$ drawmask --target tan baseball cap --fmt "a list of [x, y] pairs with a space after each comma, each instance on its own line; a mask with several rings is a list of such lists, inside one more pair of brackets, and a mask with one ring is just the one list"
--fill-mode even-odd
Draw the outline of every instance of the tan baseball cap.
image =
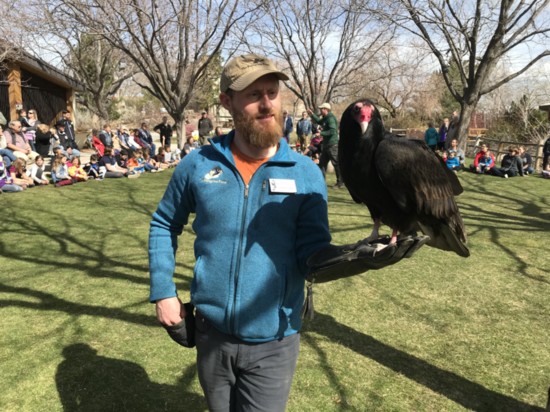
[[331, 105], [328, 103], [324, 103], [319, 106], [319, 109], [326, 109], [331, 110]]
[[288, 76], [278, 70], [272, 61], [264, 57], [254, 54], [246, 54], [232, 59], [227, 63], [222, 72], [220, 83], [220, 91], [224, 93], [229, 89], [236, 91], [242, 91], [259, 78], [265, 75], [272, 74], [276, 75], [281, 80], [289, 80]]

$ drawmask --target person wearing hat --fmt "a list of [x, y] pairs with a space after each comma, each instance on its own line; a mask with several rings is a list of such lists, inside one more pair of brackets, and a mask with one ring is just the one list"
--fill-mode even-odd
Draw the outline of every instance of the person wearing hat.
[[196, 335], [198, 375], [210, 410], [257, 410], [284, 411], [298, 355], [307, 256], [330, 243], [328, 224], [326, 188], [319, 168], [306, 157], [294, 152], [282, 137], [282, 107], [279, 81], [289, 79], [267, 58], [252, 53], [231, 59], [221, 73], [220, 102], [231, 114], [235, 127], [230, 133], [211, 139], [211, 143], [191, 152], [179, 163], [151, 222], [149, 244], [151, 286], [150, 301], [155, 302], [158, 319], [165, 326], [175, 325], [188, 315], [178, 297], [173, 279], [178, 235], [194, 212], [195, 248], [196, 262], [191, 289], [191, 301], [196, 309]]
[[75, 140], [67, 131], [68, 126], [67, 119], [62, 119], [56, 123], [57, 132], [55, 137], [59, 144], [62, 148], [64, 153], [68, 158], [70, 160], [75, 157], [80, 157], [80, 152], [78, 146]]
[[208, 144], [208, 137], [214, 128], [211, 120], [208, 116], [208, 112], [202, 110], [201, 117], [198, 121], [198, 125], [199, 141], [200, 145]]
[[78, 146], [76, 143], [76, 137], [74, 127], [74, 125], [72, 121], [72, 113], [67, 110], [63, 110], [61, 119], [59, 120], [57, 124], [58, 124], [62, 123], [64, 126], [64, 130], [67, 135], [69, 140], [74, 143], [71, 143], [72, 147], [76, 150], [78, 150]]
[[[222, 70], [220, 85], [220, 103], [233, 116], [234, 128], [230, 133], [211, 138], [210, 143], [192, 151], [180, 161], [152, 218], [149, 234], [150, 301], [155, 303], [157, 318], [175, 341], [184, 346], [197, 348], [197, 372], [210, 411], [285, 411], [299, 350], [305, 280], [311, 266], [310, 256], [325, 256], [324, 249], [330, 247], [326, 185], [320, 170], [310, 159], [292, 150], [282, 135], [282, 109], [280, 81], [289, 79], [267, 58], [252, 53], [232, 58]], [[178, 240], [193, 213], [195, 265], [190, 290], [192, 302], [183, 304], [179, 297], [174, 280]], [[340, 264], [337, 253], [329, 254], [331, 261]], [[406, 254], [402, 250], [397, 260]]]
[[338, 122], [331, 110], [331, 105], [328, 103], [324, 103], [319, 106], [320, 111], [320, 115], [315, 114], [311, 109], [306, 110], [314, 121], [322, 128], [320, 133], [323, 139], [322, 148], [319, 164], [319, 166], [325, 176], [329, 160], [331, 162], [334, 168], [337, 180], [333, 188], [339, 189], [344, 187], [338, 163]]

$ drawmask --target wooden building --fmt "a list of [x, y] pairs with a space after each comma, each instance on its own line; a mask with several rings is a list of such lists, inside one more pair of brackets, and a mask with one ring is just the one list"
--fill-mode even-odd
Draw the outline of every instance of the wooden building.
[[547, 112], [549, 122], [550, 120], [550, 103], [548, 104], [540, 105], [539, 108], [539, 110]]
[[[74, 95], [76, 91], [82, 90], [83, 86], [76, 80], [68, 76], [54, 66], [23, 52], [15, 59], [3, 62], [4, 69], [0, 69], [0, 110], [8, 121], [17, 118], [16, 111], [21, 108], [38, 110], [38, 119], [42, 122], [52, 125], [60, 118], [62, 110], [68, 110], [74, 114], [75, 102]], [[73, 115], [73, 122], [77, 117]]]

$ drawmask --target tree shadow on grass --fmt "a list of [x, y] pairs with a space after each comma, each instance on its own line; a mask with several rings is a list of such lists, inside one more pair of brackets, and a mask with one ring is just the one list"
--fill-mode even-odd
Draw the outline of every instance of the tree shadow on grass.
[[[541, 241], [550, 231], [550, 198], [540, 197], [533, 193], [525, 192], [519, 195], [518, 188], [510, 185], [505, 185], [493, 202], [499, 199], [504, 205], [496, 210], [486, 210], [483, 203], [478, 200], [485, 197], [494, 198], [495, 194], [485, 187], [484, 180], [471, 179], [468, 190], [475, 195], [472, 199], [460, 205], [464, 218], [474, 221], [468, 224], [470, 235], [488, 231], [492, 243], [500, 248], [504, 254], [513, 258], [517, 264], [517, 270], [512, 272], [535, 281], [543, 283], [550, 284], [549, 280], [543, 277], [530, 275], [528, 271], [532, 264], [518, 256], [518, 252], [512, 248], [509, 241], [504, 239], [503, 232], [507, 232], [505, 236], [510, 237], [510, 233], [517, 233], [517, 239], [521, 240], [522, 233], [539, 234]], [[513, 247], [522, 247], [521, 242], [514, 242]], [[545, 273], [550, 269], [540, 267], [540, 272]], [[511, 204], [515, 213], [508, 209]], [[479, 176], [483, 179], [493, 177], [487, 176]], [[544, 249], [540, 248], [542, 254]]]
[[27, 298], [32, 296], [36, 300], [30, 301], [27, 299], [0, 299], [0, 307], [14, 306], [36, 310], [55, 311], [61, 311], [73, 315], [86, 315], [119, 320], [140, 325], [151, 327], [159, 327], [159, 323], [153, 315], [146, 315], [135, 313], [131, 313], [122, 309], [73, 302], [58, 298], [52, 294], [43, 292], [25, 287], [12, 286], [0, 283], [0, 292], [8, 294], [18, 294]]
[[[441, 369], [421, 359], [388, 345], [338, 322], [331, 316], [317, 312], [314, 320], [306, 324], [305, 340], [315, 345], [313, 336], [309, 336], [307, 332], [313, 332], [325, 336], [332, 342], [337, 342], [363, 356], [367, 357], [396, 372], [457, 403], [467, 409], [476, 411], [545, 412], [544, 408], [530, 405], [506, 395], [501, 394], [449, 371]], [[345, 398], [344, 389], [336, 382], [330, 367], [326, 366], [331, 383], [340, 391], [341, 398]]]
[[159, 384], [151, 381], [146, 372], [140, 365], [129, 361], [105, 357], [98, 355], [96, 350], [84, 343], [76, 343], [65, 347], [62, 352], [65, 359], [58, 366], [55, 379], [59, 396], [63, 406], [63, 410], [67, 412], [86, 411], [95, 411], [99, 412], [116, 411], [148, 412], [153, 411], [201, 411], [206, 410], [206, 404], [203, 397], [188, 390], [195, 373], [195, 365], [188, 367], [175, 385]]
[[[514, 273], [537, 282], [550, 284], [549, 280], [542, 276], [535, 276], [529, 273], [532, 263], [520, 257], [517, 250], [513, 249], [509, 238], [516, 233], [519, 241], [523, 233], [540, 234], [541, 240], [550, 232], [550, 196], [544, 197], [524, 190], [519, 179], [511, 182], [501, 179], [502, 185], [497, 186], [500, 191], [496, 193], [488, 187], [488, 182], [494, 185], [500, 181], [492, 176], [479, 176], [465, 172], [461, 177], [465, 193], [456, 198], [470, 238], [488, 232], [492, 243], [500, 248], [501, 252], [513, 258], [517, 264], [517, 268]], [[354, 203], [347, 190], [329, 194], [329, 203], [333, 204], [337, 203], [351, 207], [355, 204], [354, 215], [364, 215], [364, 225], [357, 225], [356, 221], [347, 227], [340, 224], [338, 228], [331, 227], [331, 233], [336, 234], [350, 230], [357, 230], [364, 231], [364, 237], [368, 236], [372, 227], [372, 220], [366, 206]], [[339, 211], [331, 210], [331, 216], [342, 216]], [[499, 208], [486, 208], [487, 202], [492, 206], [502, 204]], [[543, 273], [547, 272], [550, 268], [537, 268]], [[512, 246], [522, 246], [516, 242]], [[472, 255], [477, 252], [472, 250]]]
[[[0, 255], [13, 266], [19, 262], [33, 268], [17, 278], [18, 282], [25, 280], [29, 286], [39, 284], [40, 276], [58, 272], [62, 269], [65, 276], [59, 277], [58, 282], [76, 282], [73, 273], [84, 274], [79, 280], [85, 287], [86, 277], [104, 279], [115, 287], [137, 287], [149, 284], [148, 269], [146, 262], [147, 254], [146, 235], [136, 236], [135, 228], [127, 222], [133, 222], [135, 218], [150, 220], [150, 206], [143, 198], [133, 197], [132, 192], [127, 192], [131, 200], [126, 208], [126, 201], [123, 193], [112, 202], [112, 208], [122, 208], [135, 216], [111, 222], [109, 216], [99, 216], [90, 219], [72, 216], [57, 203], [30, 203], [23, 209], [14, 203], [3, 206], [4, 213], [11, 218], [0, 223], [1, 232], [5, 234], [0, 240]], [[147, 326], [157, 326], [153, 313], [149, 316], [129, 312], [123, 309], [104, 307], [81, 301], [74, 302], [33, 287], [12, 286], [3, 277], [0, 286], [0, 291], [22, 296], [0, 299], [1, 306], [18, 306], [24, 308], [61, 311], [71, 314], [81, 314], [116, 319]], [[174, 276], [180, 290], [189, 290], [192, 276], [181, 274], [182, 268], [187, 272], [192, 273], [192, 268], [180, 263]], [[68, 195], [67, 202], [75, 195], [65, 191], [58, 191], [58, 200]], [[112, 244], [104, 240], [115, 238], [119, 247], [113, 249]], [[142, 303], [146, 305], [147, 296], [144, 294]], [[49, 223], [45, 224], [44, 216], [48, 216]], [[77, 200], [86, 204], [86, 199]], [[16, 248], [13, 239], [18, 239]], [[36, 298], [30, 302], [28, 297]]]

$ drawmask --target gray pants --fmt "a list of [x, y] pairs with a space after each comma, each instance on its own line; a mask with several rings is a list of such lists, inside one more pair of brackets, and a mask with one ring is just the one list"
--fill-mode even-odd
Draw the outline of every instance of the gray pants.
[[261, 343], [248, 343], [218, 331], [197, 311], [196, 318], [196, 339], [198, 376], [208, 404], [209, 412], [242, 412], [247, 411], [284, 412], [298, 358], [300, 337], [298, 333], [280, 340]]

